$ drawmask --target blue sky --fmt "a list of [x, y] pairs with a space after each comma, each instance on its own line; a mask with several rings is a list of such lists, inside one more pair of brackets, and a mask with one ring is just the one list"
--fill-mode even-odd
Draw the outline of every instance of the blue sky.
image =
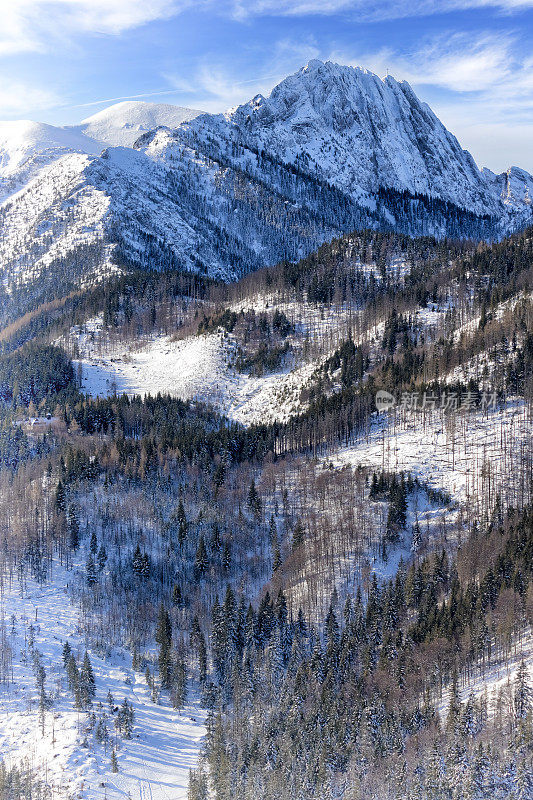
[[383, 76], [388, 69], [398, 80], [406, 79], [480, 163], [500, 172], [512, 163], [533, 171], [533, 0], [364, 0], [142, 0], [0, 0], [0, 119], [28, 118], [58, 124], [76, 123], [120, 98], [167, 102], [218, 112], [260, 93], [266, 94], [278, 81], [314, 57], [364, 66]]

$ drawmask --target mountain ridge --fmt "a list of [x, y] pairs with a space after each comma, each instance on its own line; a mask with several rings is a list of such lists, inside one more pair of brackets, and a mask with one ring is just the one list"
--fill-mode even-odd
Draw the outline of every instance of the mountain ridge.
[[[60, 286], [97, 279], [117, 268], [184, 269], [230, 280], [256, 268], [282, 260], [296, 260], [346, 231], [367, 228], [438, 237], [495, 239], [530, 222], [533, 177], [517, 167], [499, 176], [481, 169], [408, 84], [364, 70], [315, 60], [277, 85], [266, 99], [261, 95], [222, 114], [203, 114], [163, 104], [121, 103], [88, 118], [83, 124], [64, 129], [78, 147], [32, 148], [2, 187], [8, 198], [0, 206], [4, 234], [0, 252], [4, 265], [4, 285], [11, 300], [22, 292], [26, 303], [49, 297]], [[107, 146], [87, 133], [114, 140], [136, 138], [131, 146]], [[157, 124], [153, 130], [141, 130], [148, 125], [180, 118], [185, 110], [189, 116], [174, 127]]]
[[108, 107], [97, 113], [86, 118], [78, 125], [68, 127], [73, 130], [79, 130], [92, 138], [111, 146], [132, 146], [140, 135], [159, 126], [176, 127], [184, 121], [190, 120], [204, 112], [171, 104], [140, 101], [122, 101]]

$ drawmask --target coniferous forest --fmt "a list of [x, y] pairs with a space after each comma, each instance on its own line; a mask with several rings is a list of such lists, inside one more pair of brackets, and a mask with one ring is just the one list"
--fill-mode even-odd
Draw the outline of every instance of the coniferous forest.
[[[533, 317], [531, 297], [532, 229], [492, 244], [368, 231], [344, 235], [304, 258], [257, 270], [230, 284], [180, 271], [127, 271], [14, 318], [0, 333], [0, 600], [0, 684], [4, 706], [16, 708], [23, 675], [30, 675], [24, 709], [49, 751], [0, 762], [0, 799], [103, 797], [128, 777], [130, 753], [150, 736], [150, 714], [175, 715], [164, 735], [171, 741], [192, 705], [202, 717], [196, 757], [187, 764], [188, 800], [525, 800], [533, 795], [533, 693], [531, 632], [533, 624], [533, 454], [531, 432]], [[219, 349], [210, 393], [183, 389], [182, 374], [169, 370], [166, 391], [137, 391], [119, 383], [142, 349], [162, 341], [169, 353]], [[52, 762], [67, 717], [80, 742], [77, 758], [91, 757], [99, 765], [98, 780], [69, 784], [71, 765], [59, 784]], [[42, 606], [55, 586], [76, 622], [67, 636], [57, 627], [46, 633]], [[224, 374], [233, 388], [243, 385], [263, 399], [245, 423], [231, 394], [221, 395]], [[396, 405], [379, 414], [374, 397], [380, 388], [395, 395]], [[90, 382], [103, 367], [111, 377], [103, 393]], [[33, 592], [44, 599], [29, 615], [23, 602]], [[116, 675], [131, 667], [122, 685]]]

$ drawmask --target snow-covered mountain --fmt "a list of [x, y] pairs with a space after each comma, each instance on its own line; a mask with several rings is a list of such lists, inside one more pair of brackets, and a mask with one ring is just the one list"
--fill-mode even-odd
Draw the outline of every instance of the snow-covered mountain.
[[12, 121], [0, 121], [0, 200], [5, 199], [8, 194], [21, 187], [38, 174], [39, 170], [66, 154], [75, 153], [98, 155], [109, 145], [131, 147], [142, 134], [161, 126], [174, 128], [203, 112], [171, 105], [134, 101], [117, 103], [82, 121], [79, 125], [60, 127], [28, 120]]
[[500, 175], [496, 175], [486, 168], [482, 170], [483, 176], [491, 183], [491, 187], [506, 210], [512, 227], [516, 229], [531, 224], [533, 209], [532, 203], [533, 197], [533, 176], [524, 170], [513, 166]]
[[0, 122], [0, 200], [5, 200], [6, 196], [20, 188], [39, 173], [42, 168], [66, 154], [81, 153], [96, 155], [102, 151], [104, 146], [81, 131], [76, 129], [61, 128], [46, 124], [25, 120]]
[[383, 80], [367, 70], [314, 60], [297, 73], [288, 77], [276, 86], [268, 98], [258, 95], [249, 102], [223, 116], [204, 117], [189, 127], [205, 138], [213, 136], [219, 141], [238, 141], [249, 147], [266, 151], [281, 161], [318, 176], [365, 204], [372, 203], [377, 187], [382, 186], [438, 197], [483, 214], [496, 212], [495, 198], [487, 195], [487, 184], [471, 156], [446, 129], [427, 105], [418, 99], [407, 82], [398, 83], [391, 75]]
[[[4, 180], [0, 217], [3, 228], [0, 255], [4, 268], [4, 284], [19, 310], [74, 287], [77, 282], [105, 274], [116, 264], [128, 267], [193, 269], [227, 279], [280, 259], [296, 259], [344, 231], [366, 228], [390, 229], [413, 235], [494, 238], [531, 221], [531, 176], [515, 167], [501, 177], [481, 169], [405, 82], [380, 78], [365, 70], [314, 61], [279, 84], [267, 99], [261, 96], [224, 114], [212, 115], [165, 105], [122, 102], [74, 127], [63, 129], [41, 126], [5, 140], [1, 158], [9, 177]], [[123, 147], [110, 147], [98, 154], [104, 143], [123, 143]]]
[[139, 137], [146, 132], [161, 126], [175, 128], [183, 122], [194, 118], [203, 112], [170, 104], [152, 103], [141, 101], [125, 101], [113, 105], [82, 121], [81, 125], [72, 127], [73, 131], [78, 130], [85, 135], [104, 143], [115, 146], [132, 146]]

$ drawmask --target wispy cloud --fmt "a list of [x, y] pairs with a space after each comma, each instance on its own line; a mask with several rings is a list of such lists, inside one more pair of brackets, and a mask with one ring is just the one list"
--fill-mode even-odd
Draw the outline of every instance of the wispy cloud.
[[188, 9], [204, 10], [243, 21], [255, 17], [269, 15], [282, 17], [287, 16], [336, 15], [349, 12], [362, 21], [374, 21], [422, 16], [472, 9], [493, 9], [507, 14], [533, 8], [533, 0], [403, 0], [376, 0], [370, 4], [367, 0], [0, 0], [0, 56], [35, 51], [45, 52], [59, 40], [67, 42], [80, 35], [95, 34], [117, 35], [150, 22], [173, 17]]
[[[0, 56], [33, 51], [44, 52], [60, 40], [64, 41], [81, 34], [102, 34], [117, 35], [127, 30], [155, 20], [170, 17], [191, 6], [193, 0], [0, 0]], [[197, 0], [195, 7], [202, 6], [202, 0]]]
[[514, 53], [515, 38], [510, 34], [479, 33], [475, 35], [459, 33], [447, 33], [420, 44], [419, 49], [405, 53], [388, 46], [374, 52], [361, 52], [354, 55], [343, 50], [334, 50], [329, 57], [333, 60], [354, 65], [361, 64], [379, 74], [384, 74], [388, 70], [398, 79], [403, 79], [418, 85], [432, 85], [458, 92], [484, 91], [507, 79], [518, 71], [527, 71], [526, 61], [521, 63]]
[[53, 91], [29, 85], [19, 82], [15, 82], [4, 80], [0, 82], [0, 106], [1, 116], [9, 117], [16, 116], [22, 116], [28, 113], [56, 106], [62, 102], [61, 98]]
[[361, 64], [383, 76], [387, 70], [399, 80], [406, 80], [415, 86], [431, 86], [455, 92], [463, 103], [465, 94], [471, 94], [464, 109], [477, 102], [485, 103], [492, 113], [502, 110], [507, 111], [518, 104], [521, 109], [533, 89], [533, 57], [522, 55], [517, 36], [510, 33], [482, 33], [474, 34], [452, 33], [444, 34], [424, 43], [416, 50], [404, 53], [389, 47], [373, 52], [348, 53], [341, 50], [334, 50], [330, 55], [330, 59], [354, 65]]
[[203, 59], [187, 77], [166, 73], [164, 77], [181, 95], [187, 97], [187, 102], [206, 111], [219, 112], [245, 102], [257, 94], [266, 94], [280, 81], [290, 73], [296, 70], [313, 58], [319, 57], [320, 51], [312, 38], [299, 42], [286, 38], [277, 41], [267, 59], [263, 59], [261, 67], [256, 76], [248, 79], [243, 79], [226, 65]]
[[507, 14], [533, 7], [533, 0], [402, 0], [376, 0], [372, 2], [365, 0], [233, 0], [233, 14], [237, 19], [260, 15], [293, 16], [320, 15], [331, 15], [346, 12], [355, 12], [361, 20], [372, 21], [396, 19], [432, 15], [465, 10], [491, 8]]

